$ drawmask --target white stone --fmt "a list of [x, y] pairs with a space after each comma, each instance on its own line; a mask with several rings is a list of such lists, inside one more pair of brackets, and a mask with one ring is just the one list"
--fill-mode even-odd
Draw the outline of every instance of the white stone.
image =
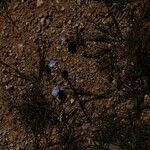
[[61, 7], [61, 11], [64, 11], [66, 9], [63, 7]]
[[37, 0], [37, 7], [39, 7], [44, 3], [43, 0]]
[[71, 105], [72, 104], [76, 101], [72, 98], [70, 100]]

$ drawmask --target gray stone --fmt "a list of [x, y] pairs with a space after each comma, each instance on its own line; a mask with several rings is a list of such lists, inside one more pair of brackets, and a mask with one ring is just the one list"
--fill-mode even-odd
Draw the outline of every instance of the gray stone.
[[5, 86], [6, 90], [10, 90], [13, 89], [13, 86], [9, 84], [10, 85], [7, 85]]
[[40, 22], [43, 27], [45, 20], [44, 16], [43, 18], [41, 18]]

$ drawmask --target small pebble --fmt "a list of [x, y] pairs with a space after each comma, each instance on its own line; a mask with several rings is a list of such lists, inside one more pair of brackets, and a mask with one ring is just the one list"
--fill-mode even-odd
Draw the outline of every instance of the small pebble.
[[69, 26], [70, 25], [72, 21], [70, 19], [68, 22]]
[[13, 86], [11, 85], [7, 85], [5, 86], [6, 90], [9, 90], [13, 88]]
[[63, 7], [61, 7], [61, 11], [64, 11], [66, 9]]
[[41, 7], [39, 6], [43, 5], [44, 1], [43, 3], [43, 0], [37, 0], [37, 7]]
[[40, 22], [43, 27], [45, 20], [44, 16], [43, 18], [41, 18]]
[[70, 100], [71, 105], [72, 104], [76, 101], [72, 98]]
[[82, 0], [77, 0], [77, 3], [80, 7], [81, 3]]

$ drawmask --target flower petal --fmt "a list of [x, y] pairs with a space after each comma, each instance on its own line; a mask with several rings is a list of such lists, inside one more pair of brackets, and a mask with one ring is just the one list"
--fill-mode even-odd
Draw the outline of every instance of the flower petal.
[[48, 64], [48, 67], [51, 68], [55, 67], [57, 63], [57, 60], [53, 59], [52, 58]]
[[60, 90], [58, 86], [57, 86], [52, 89], [52, 93], [51, 93], [54, 97], [58, 97], [59, 96], [59, 92]]

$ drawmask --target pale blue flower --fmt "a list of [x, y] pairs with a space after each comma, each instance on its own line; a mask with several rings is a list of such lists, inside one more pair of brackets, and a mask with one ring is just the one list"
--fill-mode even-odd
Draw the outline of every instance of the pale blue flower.
[[48, 67], [51, 68], [55, 67], [57, 63], [57, 60], [53, 59], [52, 58], [48, 64]]
[[52, 89], [52, 93], [51, 93], [54, 97], [58, 97], [59, 95], [60, 90], [58, 86], [56, 86]]

